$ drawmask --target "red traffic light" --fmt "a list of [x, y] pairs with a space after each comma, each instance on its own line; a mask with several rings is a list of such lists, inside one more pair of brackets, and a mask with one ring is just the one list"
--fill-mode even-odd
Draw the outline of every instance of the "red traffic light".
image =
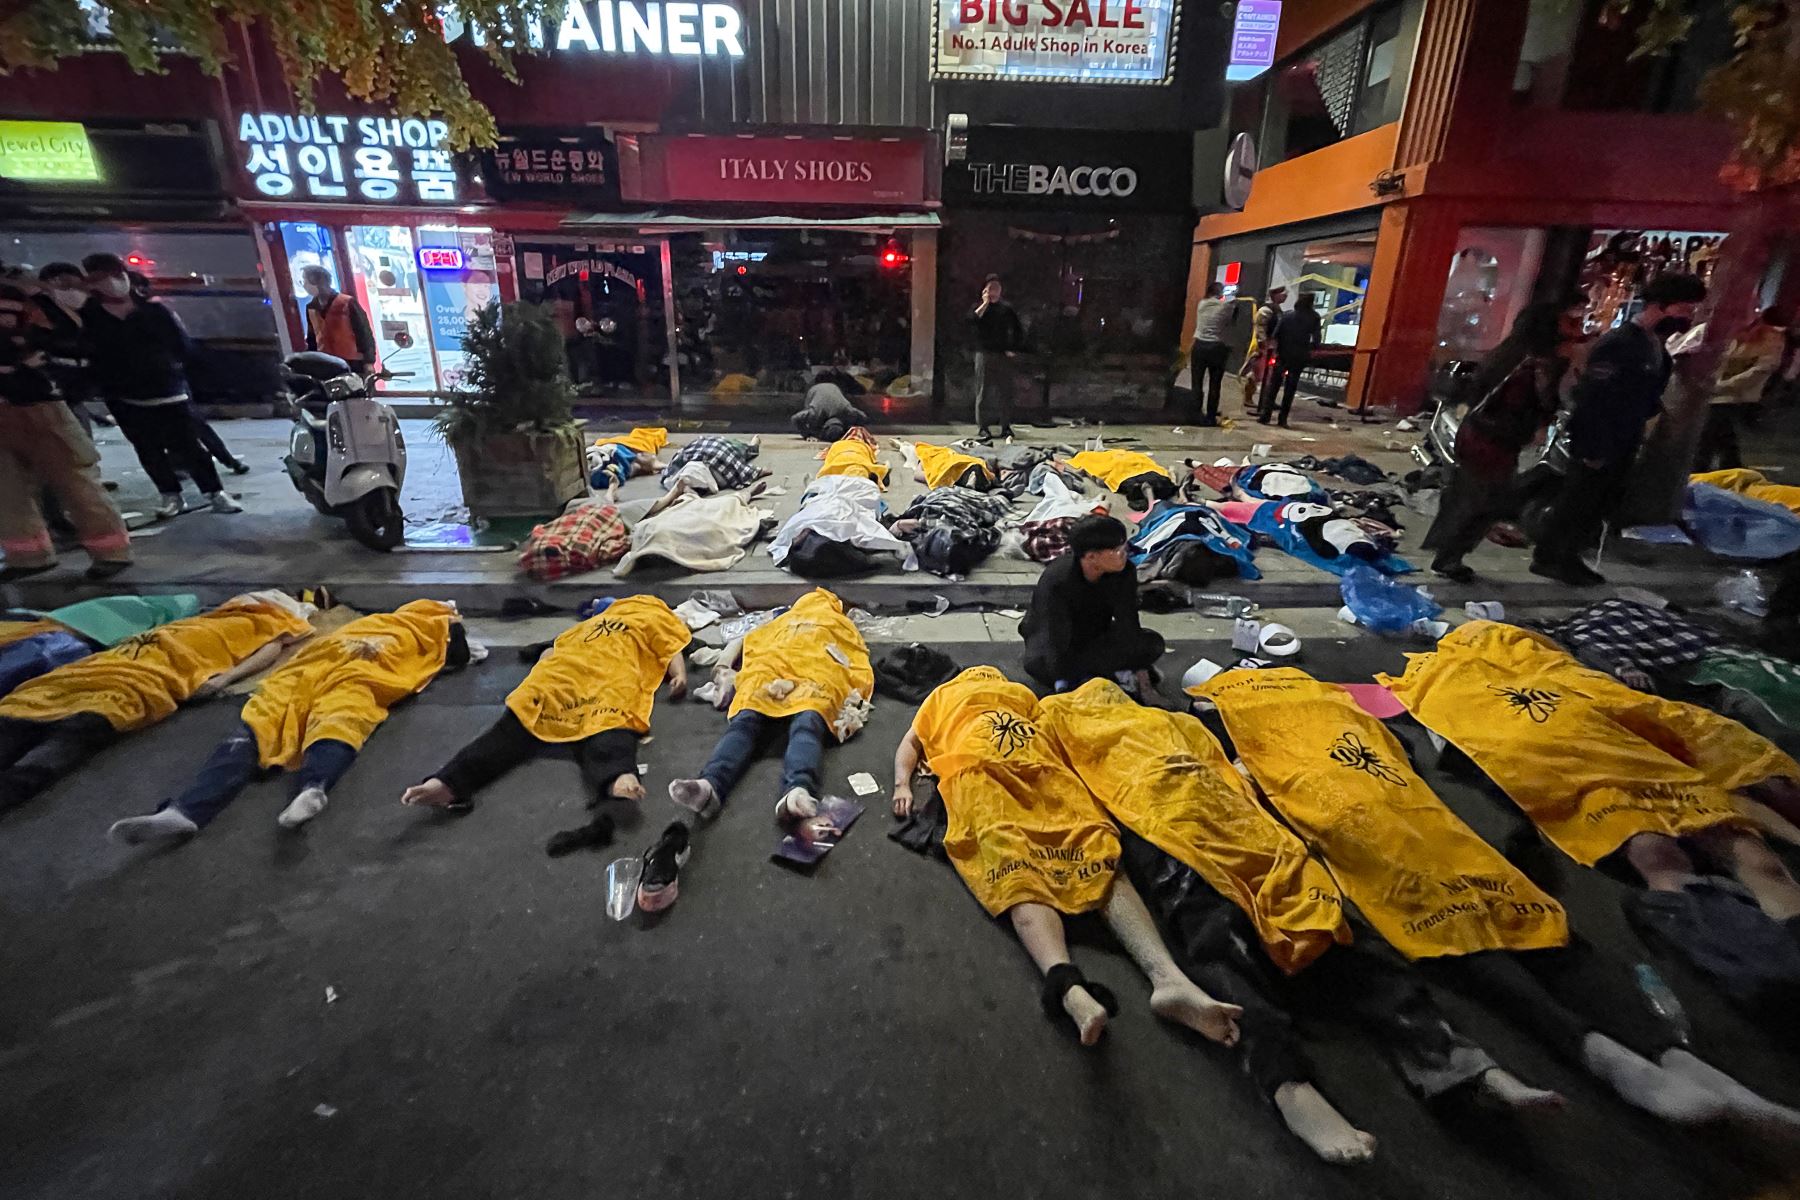
[[740, 276], [745, 276], [748, 272], [747, 266], [741, 264], [736, 267], [736, 273]]

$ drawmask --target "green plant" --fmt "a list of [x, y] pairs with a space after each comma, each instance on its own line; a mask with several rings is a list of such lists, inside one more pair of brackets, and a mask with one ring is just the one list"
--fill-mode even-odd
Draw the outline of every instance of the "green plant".
[[232, 43], [253, 25], [269, 39], [301, 111], [311, 111], [315, 85], [323, 74], [336, 77], [351, 98], [386, 105], [408, 116], [443, 115], [456, 148], [493, 145], [497, 133], [491, 112], [472, 96], [456, 54], [443, 35], [445, 28], [479, 27], [484, 55], [511, 82], [518, 83], [513, 54], [530, 49], [535, 30], [559, 27], [567, 0], [309, 0], [297, 4], [289, 0], [95, 0], [85, 9], [81, 0], [14, 0], [0, 4], [0, 75], [22, 68], [54, 69], [57, 61], [101, 46], [119, 50], [136, 71], [161, 74], [160, 56], [166, 52], [192, 55], [214, 77], [235, 64]]
[[434, 422], [441, 435], [453, 445], [468, 445], [492, 434], [526, 430], [542, 431], [571, 423], [574, 390], [568, 376], [562, 335], [548, 306], [525, 303], [502, 305], [493, 301], [475, 313], [467, 325], [462, 347], [466, 359], [463, 389], [447, 393], [445, 406]]

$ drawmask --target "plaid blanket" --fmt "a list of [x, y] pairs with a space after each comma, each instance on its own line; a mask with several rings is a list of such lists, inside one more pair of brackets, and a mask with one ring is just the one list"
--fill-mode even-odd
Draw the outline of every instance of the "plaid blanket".
[[1589, 606], [1559, 624], [1546, 627], [1544, 632], [1568, 648], [1583, 663], [1617, 676], [1626, 671], [1638, 671], [1650, 675], [1691, 664], [1727, 641], [1716, 632], [1678, 613], [1615, 597]]
[[756, 450], [754, 446], [740, 440], [716, 435], [703, 435], [675, 453], [668, 461], [663, 474], [665, 486], [686, 463], [699, 462], [708, 467], [721, 490], [734, 490], [745, 486], [758, 478], [758, 471], [753, 462]]
[[518, 561], [522, 571], [533, 579], [541, 582], [596, 569], [621, 558], [630, 547], [630, 535], [615, 506], [585, 505], [534, 528], [526, 540]]

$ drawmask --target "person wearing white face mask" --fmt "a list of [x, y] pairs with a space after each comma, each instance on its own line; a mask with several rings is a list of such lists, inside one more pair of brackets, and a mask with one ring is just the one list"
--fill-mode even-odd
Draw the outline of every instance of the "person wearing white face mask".
[[306, 267], [302, 272], [303, 287], [310, 298], [305, 310], [307, 349], [334, 355], [345, 360], [357, 375], [373, 369], [377, 361], [377, 349], [367, 314], [353, 297], [335, 290], [330, 273], [325, 267], [315, 265]]
[[212, 459], [195, 432], [185, 369], [189, 346], [185, 330], [167, 306], [135, 297], [125, 262], [113, 254], [93, 254], [82, 260], [92, 295], [81, 310], [86, 354], [95, 384], [161, 496], [158, 518], [174, 517], [184, 510], [177, 465], [186, 471], [216, 513], [237, 513], [243, 509], [225, 492]]
[[41, 328], [41, 341], [46, 357], [46, 370], [84, 428], [88, 428], [91, 416], [86, 404], [94, 398], [94, 390], [85, 357], [80, 310], [90, 296], [80, 267], [68, 262], [51, 262], [39, 271], [38, 278], [43, 290], [33, 297], [36, 324]]

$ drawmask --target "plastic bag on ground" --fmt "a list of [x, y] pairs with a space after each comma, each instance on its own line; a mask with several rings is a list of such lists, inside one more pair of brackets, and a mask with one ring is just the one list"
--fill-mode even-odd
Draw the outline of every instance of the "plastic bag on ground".
[[1368, 566], [1357, 564], [1345, 572], [1340, 582], [1341, 594], [1346, 606], [1356, 618], [1356, 624], [1377, 632], [1390, 633], [1405, 630], [1421, 619], [1435, 619], [1443, 608], [1421, 589], [1395, 582]]
[[1767, 615], [1769, 600], [1760, 577], [1752, 570], [1744, 569], [1720, 581], [1715, 590], [1716, 598], [1726, 607], [1738, 610], [1759, 618]]

